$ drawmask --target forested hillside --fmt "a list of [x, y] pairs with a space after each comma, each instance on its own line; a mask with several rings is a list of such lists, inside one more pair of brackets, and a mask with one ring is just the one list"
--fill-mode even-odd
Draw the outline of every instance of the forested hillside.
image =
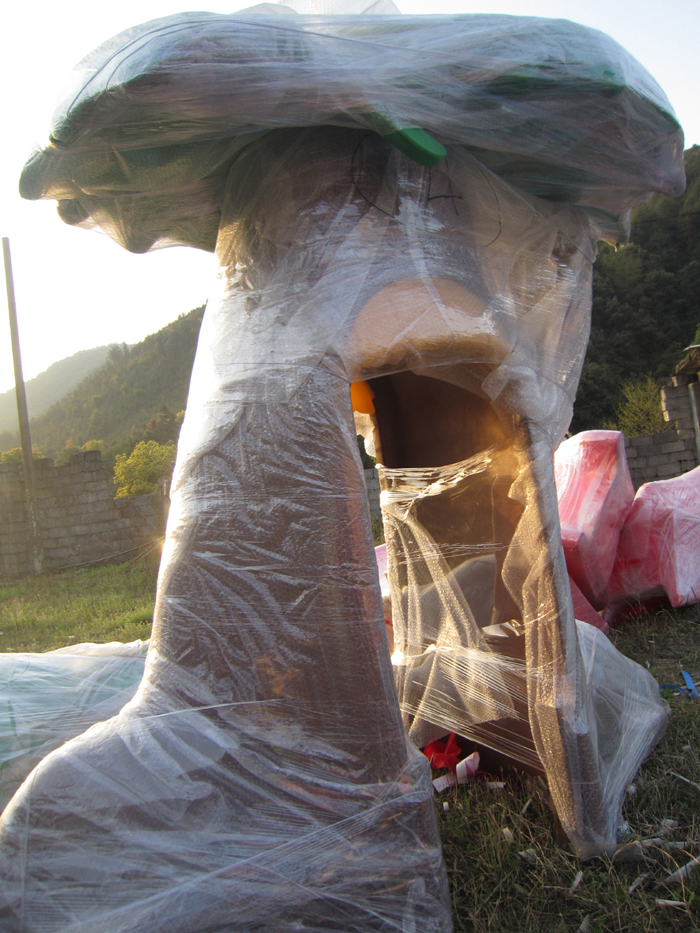
[[[106, 364], [91, 374], [68, 396], [30, 424], [32, 441], [44, 455], [56, 458], [66, 449], [78, 449], [88, 442], [101, 441], [104, 455], [113, 464], [117, 453], [129, 453], [140, 440], [156, 440], [163, 443], [177, 439], [179, 428], [177, 413], [185, 408], [191, 370], [204, 308], [200, 306], [131, 348], [125, 344], [111, 346]], [[0, 450], [17, 445], [18, 439], [0, 434]]]
[[[683, 197], [675, 199], [656, 196], [633, 212], [631, 243], [616, 249], [602, 243], [594, 274], [592, 334], [575, 408], [572, 431], [599, 428], [614, 419], [623, 383], [652, 377], [666, 383], [684, 350], [694, 339], [700, 320], [700, 146], [686, 151], [687, 191]], [[139, 441], [155, 440], [162, 444], [176, 441], [179, 427], [178, 413], [184, 410], [203, 308], [199, 308], [180, 318], [136, 346], [112, 346], [106, 364], [88, 376], [70, 395], [31, 422], [32, 440], [44, 455], [66, 460], [71, 450], [87, 444], [100, 447], [112, 467], [117, 454], [130, 453]], [[20, 443], [14, 431], [0, 434], [0, 450], [7, 450]]]
[[683, 356], [683, 349], [693, 341], [700, 321], [700, 146], [686, 150], [687, 190], [681, 198], [669, 198], [657, 195], [633, 212], [630, 242], [618, 250], [602, 243], [594, 271], [592, 332], [575, 407], [571, 432], [597, 428], [613, 417], [620, 398], [620, 383], [649, 375], [667, 383], [675, 365]]
[[[30, 418], [37, 417], [78, 385], [87, 375], [106, 362], [109, 346], [103, 346], [77, 352], [70, 357], [54, 363], [33, 379], [27, 380], [25, 384], [27, 403]], [[17, 420], [16, 396], [14, 388], [0, 394], [0, 432], [9, 431], [16, 432]]]

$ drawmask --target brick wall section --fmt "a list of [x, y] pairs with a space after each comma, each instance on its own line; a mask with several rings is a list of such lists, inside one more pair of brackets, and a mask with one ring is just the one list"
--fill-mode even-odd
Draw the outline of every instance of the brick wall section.
[[364, 474], [368, 497], [371, 519], [381, 521], [380, 494], [380, 488], [379, 477], [376, 469], [364, 469]]
[[[121, 558], [116, 556], [135, 548], [135, 540], [129, 521], [119, 515], [108, 482], [108, 473], [98, 450], [73, 454], [68, 464], [58, 467], [49, 459], [35, 461], [35, 479], [37, 502], [37, 516], [43, 547], [43, 565], [45, 570], [53, 571], [81, 564]], [[0, 464], [0, 578], [8, 579], [29, 575], [33, 569], [31, 554], [29, 519], [25, 496], [21, 464]]]
[[694, 397], [700, 388], [696, 375], [673, 376], [673, 384], [661, 389], [662, 405], [665, 420], [676, 423], [677, 430], [625, 439], [626, 453], [635, 489], [646, 482], [666, 479], [680, 475], [698, 466], [698, 435], [694, 420]]
[[698, 466], [696, 456], [694, 439], [679, 439], [673, 430], [656, 434], [625, 438], [625, 444], [628, 463], [633, 483], [636, 488], [647, 482], [665, 479], [680, 475]]
[[146, 547], [164, 537], [170, 501], [160, 490], [150, 494], [115, 499], [114, 503], [120, 517], [129, 522], [136, 547]]

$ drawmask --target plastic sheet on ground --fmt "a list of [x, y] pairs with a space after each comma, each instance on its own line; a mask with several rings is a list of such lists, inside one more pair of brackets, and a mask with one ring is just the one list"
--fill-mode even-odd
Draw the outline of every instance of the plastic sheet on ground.
[[667, 480], [651, 482], [640, 487], [621, 533], [616, 559], [610, 583], [610, 617], [627, 603], [644, 602], [663, 596], [675, 607], [700, 601], [700, 467], [680, 476]]
[[0, 654], [0, 810], [4, 807], [31, 770], [51, 751], [84, 731], [95, 723], [112, 717], [132, 698], [142, 678], [148, 642], [136, 641], [131, 643], [79, 644], [44, 653], [24, 653]]
[[[52, 129], [53, 144], [27, 164], [21, 190], [29, 197], [56, 197], [68, 222], [99, 225], [131, 250], [177, 241], [216, 249], [221, 274], [203, 320], [178, 454], [152, 634], [143, 682], [122, 712], [49, 754], [15, 795], [0, 820], [0, 917], [8, 933], [134, 933], [249, 930], [448, 933], [452, 926], [427, 760], [409, 742], [452, 731], [475, 737], [486, 752], [546, 774], [557, 814], [573, 850], [584, 856], [613, 849], [624, 788], [665, 727], [666, 710], [648, 673], [617, 653], [592, 626], [576, 626], [559, 533], [552, 453], [567, 429], [588, 338], [594, 238], [649, 192], [682, 189], [682, 137], [669, 105], [649, 75], [610, 39], [567, 22], [505, 17], [325, 17], [185, 14], [130, 30], [85, 59]], [[395, 650], [391, 664], [349, 385], [370, 380], [376, 413], [363, 417], [379, 462]], [[404, 154], [407, 129], [431, 132], [447, 156], [428, 166]]]
[[623, 435], [618, 431], [584, 431], [564, 440], [555, 453], [555, 472], [563, 548], [569, 573], [587, 600], [597, 609], [604, 609], [608, 600], [608, 583], [615, 559], [620, 532], [634, 500], [634, 488], [627, 463]]

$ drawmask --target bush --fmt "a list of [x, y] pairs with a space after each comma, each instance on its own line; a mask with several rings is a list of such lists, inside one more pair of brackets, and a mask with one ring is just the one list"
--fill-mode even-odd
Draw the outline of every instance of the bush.
[[139, 442], [130, 455], [121, 454], [117, 455], [114, 471], [114, 480], [117, 487], [115, 495], [117, 498], [145, 494], [155, 491], [163, 482], [169, 482], [175, 461], [176, 449], [175, 444], [160, 444], [155, 440]]
[[665, 420], [661, 406], [660, 385], [649, 374], [645, 378], [624, 382], [621, 387], [623, 400], [616, 410], [616, 419], [605, 424], [606, 428], [620, 431], [627, 437], [658, 433], [674, 429], [673, 425]]
[[[6, 451], [0, 451], [0, 463], [22, 462], [22, 447], [17, 447]], [[39, 450], [37, 446], [33, 444], [32, 451], [33, 460], [44, 459], [43, 453]]]

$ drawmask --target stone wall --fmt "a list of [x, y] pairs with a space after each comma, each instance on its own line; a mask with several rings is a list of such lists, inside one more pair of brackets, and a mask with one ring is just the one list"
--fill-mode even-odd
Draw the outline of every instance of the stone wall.
[[676, 432], [670, 431], [656, 434], [625, 438], [625, 444], [628, 464], [635, 489], [647, 482], [666, 479], [683, 474], [698, 465], [694, 447], [694, 440], [689, 444], [687, 440], [678, 438]]
[[636, 488], [646, 482], [671, 478], [692, 470], [700, 463], [700, 426], [697, 421], [700, 408], [700, 385], [695, 374], [674, 376], [672, 384], [661, 389], [662, 405], [665, 420], [676, 423], [676, 430], [625, 439], [627, 457], [633, 482]]
[[[152, 497], [134, 497], [130, 500], [113, 500], [108, 472], [98, 450], [74, 454], [67, 465], [56, 467], [50, 458], [34, 462], [38, 520], [44, 571], [55, 571], [87, 564], [125, 560], [155, 537], [162, 536], [164, 527], [162, 495], [158, 496], [159, 503], [151, 501]], [[24, 490], [22, 463], [0, 464], [0, 579], [7, 580], [32, 574], [34, 568], [29, 513]], [[149, 500], [140, 503], [132, 500]]]
[[366, 484], [371, 517], [372, 521], [381, 521], [380, 494], [380, 488], [378, 471], [374, 468], [364, 470], [365, 484]]

